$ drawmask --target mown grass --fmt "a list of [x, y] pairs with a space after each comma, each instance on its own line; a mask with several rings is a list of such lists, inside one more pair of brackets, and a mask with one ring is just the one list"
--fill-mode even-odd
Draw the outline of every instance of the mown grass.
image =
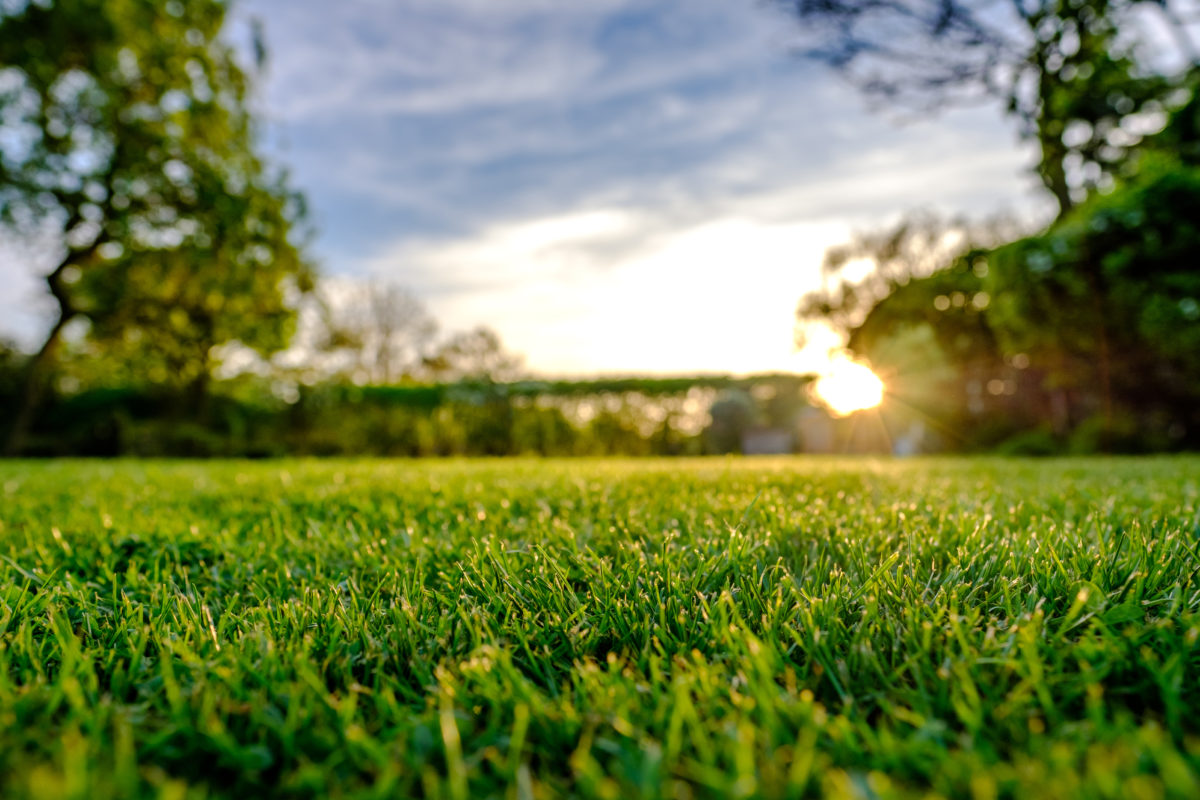
[[7, 797], [602, 797], [1132, 797], [1200, 797], [1200, 459], [987, 461], [806, 460], [168, 463], [0, 463], [0, 795]]

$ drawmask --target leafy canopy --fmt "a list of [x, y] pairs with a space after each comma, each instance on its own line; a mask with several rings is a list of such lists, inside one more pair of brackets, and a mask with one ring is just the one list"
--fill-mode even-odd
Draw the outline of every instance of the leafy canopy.
[[871, 99], [884, 105], [925, 112], [953, 103], [995, 101], [1017, 120], [1022, 136], [1037, 143], [1039, 153], [1035, 171], [1064, 213], [1095, 188], [1111, 186], [1131, 148], [1161, 128], [1166, 113], [1186, 100], [1185, 78], [1198, 59], [1186, 27], [1164, 0], [813, 0], [775, 0], [803, 23], [805, 53], [832, 66]]
[[146, 365], [147, 377], [192, 382], [206, 379], [212, 347], [233, 339], [264, 353], [282, 347], [289, 336], [292, 313], [286, 300], [286, 287], [308, 288], [312, 270], [295, 238], [305, 214], [301, 198], [289, 189], [285, 177], [270, 170], [257, 151], [248, 76], [221, 35], [229, 6], [222, 0], [56, 0], [52, 3], [28, 3], [0, 15], [0, 221], [11, 233], [44, 242], [58, 254], [45, 278], [60, 313], [39, 358], [49, 361], [68, 322], [86, 320], [90, 339], [108, 353]]

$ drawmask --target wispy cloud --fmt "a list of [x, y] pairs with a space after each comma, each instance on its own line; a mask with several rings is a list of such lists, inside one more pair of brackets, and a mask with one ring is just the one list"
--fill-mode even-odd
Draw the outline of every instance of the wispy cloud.
[[[309, 195], [320, 232], [316, 252], [328, 273], [355, 275], [382, 273], [427, 297], [449, 328], [488, 323], [546, 369], [669, 368], [686, 341], [701, 341], [713, 331], [713, 304], [737, 296], [743, 308], [758, 296], [762, 309], [740, 326], [772, 341], [723, 336], [743, 354], [790, 347], [791, 308], [825, 247], [847, 231], [919, 206], [983, 213], [1028, 197], [1013, 132], [993, 110], [953, 114], [933, 123], [897, 127], [865, 110], [862, 100], [816, 66], [799, 61], [787, 50], [793, 24], [752, 0], [342, 0], [246, 0], [237, 13], [263, 17], [272, 56], [263, 95], [273, 149]], [[713, 340], [688, 363], [698, 366], [705, 351], [713, 368], [727, 369], [737, 360]], [[652, 306], [675, 334], [654, 340]], [[673, 294], [678, 301], [650, 300], [641, 286]], [[722, 284], [721, 269], [739, 275], [738, 289]], [[609, 316], [629, 308], [625, 322]]]
[[[844, 231], [837, 223], [763, 223], [747, 219], [730, 218], [684, 226], [664, 226], [662, 220], [627, 213], [598, 212], [493, 228], [476, 241], [402, 248], [396, 255], [424, 288], [436, 314], [452, 327], [484, 319], [499, 330], [512, 348], [529, 354], [531, 368], [553, 374], [612, 372], [748, 371], [795, 368], [796, 360], [791, 343], [791, 314], [797, 296], [812, 280], [811, 272], [825, 240]], [[604, 221], [600, 229], [589, 229], [594, 221]], [[377, 267], [387, 273], [385, 259]]]
[[284, 14], [278, 2], [259, 0], [247, 8], [271, 19], [270, 40], [274, 46], [272, 93], [274, 112], [288, 119], [321, 119], [333, 112], [358, 118], [404, 114], [446, 115], [526, 104], [569, 104], [582, 99], [593, 102], [640, 94], [762, 63], [763, 46], [768, 40], [782, 40], [784, 27], [753, 3], [670, 0], [599, 0], [589, 3], [428, 1], [389, 3], [355, 0], [339, 3], [334, 17], [327, 3], [304, 0], [288, 3]]
[[978, 189], [1012, 174], [1017, 160], [985, 152], [944, 156], [944, 141], [935, 136], [908, 154], [922, 156], [914, 161], [892, 158], [885, 149], [812, 182], [704, 198], [652, 196], [644, 202], [493, 221], [474, 231], [426, 239], [399, 238], [363, 262], [363, 272], [407, 281], [451, 328], [484, 322], [496, 328], [512, 347], [527, 354], [530, 367], [551, 373], [801, 370], [817, 366], [793, 349], [793, 314], [800, 295], [817, 285], [824, 248], [846, 237], [853, 226], [877, 222], [938, 195], [929, 189], [944, 186], [940, 207], [953, 211], [980, 201]]

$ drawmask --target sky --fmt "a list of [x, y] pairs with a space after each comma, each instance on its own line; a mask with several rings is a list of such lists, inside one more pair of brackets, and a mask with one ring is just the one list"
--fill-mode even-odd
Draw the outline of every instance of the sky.
[[[242, 0], [233, 34], [252, 16], [261, 20], [271, 58], [257, 99], [266, 123], [267, 147], [308, 197], [318, 234], [312, 251], [326, 274], [391, 281], [414, 291], [447, 331], [489, 325], [537, 373], [568, 376], [646, 373], [749, 372], [814, 368], [794, 347], [794, 310], [800, 296], [818, 282], [822, 252], [857, 230], [875, 228], [919, 208], [981, 215], [1043, 204], [1027, 171], [1032, 155], [997, 108], [982, 106], [915, 121], [874, 109], [824, 67], [797, 56], [795, 23], [759, 0], [345, 0]], [[49, 318], [35, 278], [37, 258], [0, 251], [0, 279], [12, 290], [0, 301], [1, 329], [30, 341]]]

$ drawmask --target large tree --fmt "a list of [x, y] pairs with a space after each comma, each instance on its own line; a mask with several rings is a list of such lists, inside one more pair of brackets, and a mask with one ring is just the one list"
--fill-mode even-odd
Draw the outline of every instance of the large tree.
[[46, 385], [68, 326], [79, 319], [93, 342], [112, 352], [124, 352], [203, 393], [213, 347], [234, 339], [265, 354], [285, 344], [293, 315], [285, 298], [288, 287], [307, 289], [312, 273], [296, 239], [303, 217], [303, 202], [260, 157], [249, 99], [249, 77], [223, 34], [229, 4], [221, 0], [56, 0], [48, 3], [9, 4], [0, 16], [0, 224], [9, 234], [51, 242], [58, 254], [44, 278], [58, 312], [43, 344], [29, 361], [26, 383], [9, 437], [8, 450], [17, 449]]
[[1184, 101], [1186, 79], [1197, 63], [1197, 53], [1170, 0], [774, 0], [801, 20], [805, 53], [832, 66], [874, 100], [896, 107], [926, 111], [961, 102], [994, 101], [1018, 120], [1022, 135], [1037, 143], [1037, 174], [1065, 214], [1094, 188], [1110, 185], [1131, 148], [1161, 125], [1165, 112]]
[[978, 225], [919, 212], [880, 230], [858, 233], [848, 243], [828, 249], [822, 271], [824, 285], [802, 297], [797, 313], [803, 325], [818, 324], [832, 329], [855, 355], [865, 357], [888, 384], [888, 420], [902, 427], [916, 419], [931, 426], [945, 447], [978, 446], [997, 432], [980, 429], [979, 420], [1000, 415], [1027, 418], [1027, 412], [1015, 410], [1012, 395], [1020, 373], [1006, 363], [985, 315], [992, 299], [984, 287], [988, 248], [1013, 239], [1021, 229], [1017, 222], [1000, 217]]
[[[835, 282], [802, 302], [801, 312], [836, 323], [852, 349], [885, 370], [897, 356], [908, 363], [933, 362], [911, 334], [925, 328], [958, 376], [937, 393], [942, 401], [954, 400], [939, 416], [959, 419], [961, 428], [978, 430], [989, 421], [1043, 426], [1079, 449], [1150, 449], [1196, 447], [1200, 437], [1200, 278], [1194, 258], [1200, 247], [1195, 221], [1200, 213], [1200, 97], [1175, 113], [1164, 131], [1147, 139], [1114, 191], [1097, 194], [1036, 235], [965, 252], [932, 271], [899, 255], [912, 251], [910, 226], [860, 238], [846, 252], [866, 256], [882, 266], [870, 274], [876, 282], [863, 291], [845, 291]], [[894, 397], [914, 383], [910, 368], [888, 384]]]
[[[1015, 359], [1033, 366], [1021, 376], [1043, 376], [1037, 388], [1052, 401], [1056, 431], [1095, 414], [1104, 445], [1120, 413], [1139, 407], [1133, 385], [1157, 386], [1148, 394], [1181, 399], [1162, 415], [1175, 420], [1190, 397], [1190, 382], [1179, 358], [1166, 358], [1163, 342], [1129, 330], [1146, 328], [1125, 296], [1166, 308], [1160, 298], [1191, 284], [1176, 260], [1153, 272], [1139, 264], [1160, 264], [1155, 237], [1170, 235], [1180, 242], [1187, 218], [1156, 202], [1154, 194], [1174, 190], [1176, 210], [1189, 209], [1180, 183], [1162, 175], [1182, 168], [1174, 160], [1195, 150], [1197, 51], [1172, 0], [778, 0], [804, 21], [811, 55], [830, 64], [873, 99], [895, 106], [927, 110], [962, 101], [998, 101], [1037, 145], [1036, 172], [1059, 206], [1058, 221], [1045, 233], [979, 258], [990, 288], [979, 296], [997, 300], [978, 317], [983, 326], [973, 340], [1004, 351], [987, 385], [1008, 386], [1001, 375]], [[910, 271], [912, 284], [891, 276], [886, 258], [873, 257], [880, 266], [866, 281], [833, 282], [801, 303], [800, 317], [832, 321], [858, 350], [890, 331], [930, 317], [943, 347], [956, 335], [947, 298], [977, 294], [979, 281], [972, 270], [953, 270], [963, 260], [944, 259], [944, 269]], [[1139, 222], [1123, 234], [1120, 263], [1095, 249], [1101, 237], [1088, 226], [1117, 229], [1102, 208], [1125, 208], [1128, 219], [1154, 219], [1157, 227], [1139, 239]], [[1129, 386], [1121, 386], [1120, 373], [1142, 362]], [[1162, 160], [1164, 152], [1172, 163], [1147, 172], [1147, 158]]]
[[1128, 429], [1158, 446], [1200, 445], [1200, 273], [1195, 266], [1200, 240], [1195, 221], [1200, 213], [1200, 168], [1168, 161], [1152, 161], [1116, 192], [1089, 200], [1044, 233], [1017, 241], [992, 253], [987, 286], [996, 299], [988, 318], [1007, 353], [1023, 353], [1047, 371], [1049, 382], [1069, 390], [1080, 399], [1072, 410], [1079, 419], [1095, 418], [1102, 440]]

